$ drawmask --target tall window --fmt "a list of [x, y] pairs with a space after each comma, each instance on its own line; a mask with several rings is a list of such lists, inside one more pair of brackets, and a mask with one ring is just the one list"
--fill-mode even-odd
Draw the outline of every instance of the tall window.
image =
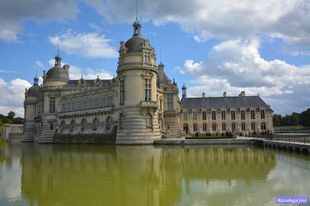
[[167, 99], [168, 107], [168, 111], [173, 111], [173, 94], [167, 94]]
[[192, 112], [192, 116], [193, 120], [197, 120], [197, 112]]
[[145, 63], [151, 63], [150, 58], [150, 53], [149, 52], [145, 52], [144, 55]]
[[151, 79], [145, 79], [145, 101], [151, 101]]
[[231, 111], [231, 119], [234, 120], [236, 119], [235, 112], [236, 111]]
[[99, 121], [98, 118], [94, 118], [93, 123], [92, 127], [93, 125], [93, 130], [96, 131], [97, 130], [99, 125]]
[[265, 110], [261, 110], [261, 119], [265, 119]]
[[212, 125], [212, 131], [216, 131], [217, 129], [217, 125], [218, 124], [214, 123]]
[[186, 121], [188, 120], [188, 113], [187, 112], [183, 112], [183, 120]]
[[152, 127], [152, 115], [149, 113], [147, 113], [146, 118], [146, 127], [149, 127], [147, 128]]
[[74, 130], [75, 126], [75, 120], [71, 120], [70, 127], [70, 131], [72, 132]]
[[251, 119], [255, 119], [255, 110], [251, 110]]
[[108, 96], [107, 99], [107, 106], [113, 106], [113, 96]]
[[255, 123], [253, 123], [255, 122], [251, 123], [251, 130], [254, 131], [255, 131]]
[[197, 123], [194, 123], [193, 126], [193, 131], [198, 131], [198, 128]]
[[245, 131], [245, 127], [246, 129], [245, 124], [246, 123], [242, 123], [241, 125], [241, 129], [244, 131]]
[[65, 121], [63, 119], [60, 124], [60, 132], [62, 133], [64, 129], [65, 125]]
[[232, 128], [233, 133], [236, 129], [236, 124], [234, 123], [233, 122], [231, 126]]
[[204, 110], [202, 113], [202, 120], [206, 120], [206, 112]]
[[243, 111], [245, 110], [241, 111], [241, 119], [244, 120], [245, 120], [245, 111]]
[[226, 112], [225, 111], [221, 111], [221, 116], [222, 120], [225, 120], [226, 118]]
[[81, 124], [81, 131], [84, 131], [86, 129], [87, 123], [86, 119], [82, 119]]
[[216, 120], [216, 111], [212, 111], [212, 120]]
[[120, 80], [120, 105], [124, 105], [125, 97], [125, 91], [124, 80], [122, 80], [124, 79]]
[[261, 123], [261, 130], [266, 130], [266, 124], [265, 123]]
[[106, 124], [105, 129], [106, 131], [110, 131], [111, 128], [113, 123], [113, 120], [111, 116], [108, 116], [106, 119]]
[[50, 113], [54, 113], [55, 111], [55, 97], [50, 97], [49, 102], [50, 109], [49, 107], [50, 110]]
[[226, 124], [224, 123], [222, 123], [222, 131], [226, 131]]
[[207, 131], [207, 124], [205, 123], [203, 123], [203, 131]]

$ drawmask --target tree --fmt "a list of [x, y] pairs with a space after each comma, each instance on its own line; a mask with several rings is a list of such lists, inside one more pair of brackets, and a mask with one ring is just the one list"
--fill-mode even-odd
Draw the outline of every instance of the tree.
[[8, 118], [11, 119], [13, 119], [15, 116], [15, 112], [11, 111], [8, 113]]
[[306, 127], [310, 127], [310, 108], [300, 114], [300, 121], [302, 125], [302, 126]]
[[273, 117], [273, 125], [276, 127], [281, 126], [281, 120], [282, 116], [278, 114], [274, 114]]
[[290, 115], [289, 125], [294, 126], [301, 124], [300, 123], [300, 114], [299, 114], [295, 112], [293, 113], [292, 113], [291, 117]]

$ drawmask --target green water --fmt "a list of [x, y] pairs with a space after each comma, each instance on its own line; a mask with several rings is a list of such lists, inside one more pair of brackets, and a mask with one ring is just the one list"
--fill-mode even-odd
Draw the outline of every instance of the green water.
[[152, 205], [159, 206], [218, 205], [222, 206], [229, 205], [276, 205], [275, 200], [276, 196], [310, 196], [310, 157], [249, 146], [226, 147], [220, 146], [161, 147], [145, 146], [99, 146], [47, 145], [17, 144], [0, 149], [0, 205], [35, 205], [46, 206], [53, 205], [57, 206], [84, 205], [95, 206], [100, 205], [143, 206]]

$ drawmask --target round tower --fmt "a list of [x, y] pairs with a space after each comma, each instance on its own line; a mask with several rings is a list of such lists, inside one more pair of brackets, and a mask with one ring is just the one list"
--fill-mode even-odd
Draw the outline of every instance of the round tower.
[[157, 77], [158, 69], [156, 63], [156, 58], [154, 50], [149, 41], [141, 36], [141, 25], [137, 19], [133, 24], [134, 29], [133, 36], [126, 42], [120, 42], [119, 58], [117, 72], [117, 78], [119, 82], [119, 94], [120, 117], [118, 131], [116, 141], [117, 144], [144, 144], [153, 143], [155, 139], [161, 138], [160, 137], [157, 108], [158, 108], [157, 97]]
[[35, 128], [35, 124], [34, 120], [36, 113], [36, 105], [37, 101], [40, 96], [40, 87], [38, 84], [38, 79], [37, 75], [34, 79], [34, 83], [32, 87], [31, 87], [27, 90], [25, 90], [24, 112], [24, 128], [23, 137], [22, 141], [24, 142], [33, 141], [33, 136]]

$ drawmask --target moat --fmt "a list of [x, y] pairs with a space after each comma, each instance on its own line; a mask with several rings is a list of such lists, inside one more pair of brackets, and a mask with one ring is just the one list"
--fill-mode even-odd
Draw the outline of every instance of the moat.
[[278, 151], [250, 145], [246, 146], [136, 146], [71, 145], [11, 144], [0, 149], [0, 205], [38, 205], [42, 206], [49, 205], [65, 206], [76, 205], [131, 205], [140, 206], [153, 205], [157, 206], [184, 205], [276, 205], [275, 200], [277, 196], [310, 196], [310, 157], [292, 153]]

